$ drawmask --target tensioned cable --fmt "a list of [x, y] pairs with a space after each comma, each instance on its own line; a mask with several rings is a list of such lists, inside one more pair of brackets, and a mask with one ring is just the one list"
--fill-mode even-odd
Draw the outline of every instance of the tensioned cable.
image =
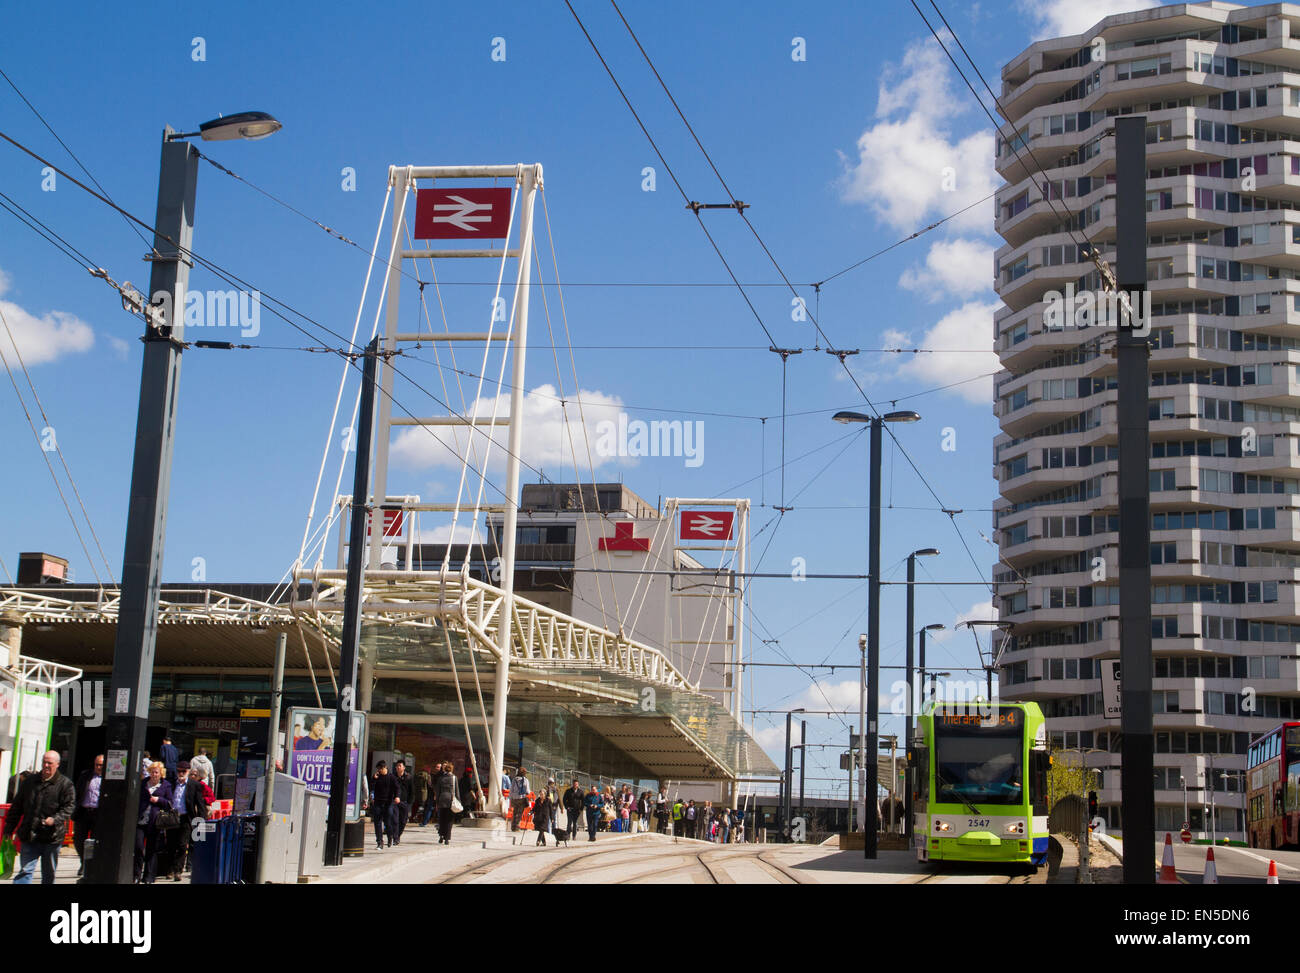
[[[668, 164], [663, 158], [662, 154], [650, 136], [647, 130], [619, 85], [611, 70], [584, 26], [569, 2], [566, 0], [566, 4], [588, 40], [615, 85], [618, 89], [629, 109], [645, 134], [656, 154], [661, 160], [672, 177], [674, 183], [685, 199], [685, 194]], [[757, 230], [749, 220], [739, 202], [721, 177], [711, 159], [705, 151], [705, 157], [709, 159], [710, 165], [719, 176], [719, 180], [722, 184], [736, 210], [759, 244], [792, 293], [798, 298], [799, 294], [785, 272]], [[850, 380], [858, 390], [866, 404], [876, 416], [877, 420], [881, 419], [879, 410], [866, 394], [856, 376], [848, 365], [845, 358], [840, 358], [841, 364]], [[911, 457], [899, 442], [898, 448], [907, 460], [909, 464], [927, 490], [941, 506], [945, 506], [932, 486]], [[694, 130], [690, 126], [683, 113], [660, 76], [654, 68], [638, 39], [637, 41], [638, 46], [642, 51], [643, 55], [650, 64], [666, 93], [677, 109], [679, 115], [694, 137]], [[958, 535], [961, 542], [978, 574], [983, 578], [983, 572], [975, 558], [954, 519], [952, 523], [955, 531]], [[809, 319], [813, 324], [818, 333], [827, 341], [828, 346], [833, 348], [838, 346], [831, 341], [813, 315], [809, 315]], [[737, 286], [746, 302], [752, 308], [752, 304], [737, 280]], [[888, 428], [888, 424], [881, 423], [892, 439], [897, 440], [892, 430]], [[707, 236], [707, 230], [699, 216], [699, 211], [695, 208], [695, 214], [702, 228], [704, 228]], [[759, 317], [759, 322], [766, 334], [771, 338], [770, 333]], [[703, 152], [703, 147], [696, 136], [697, 143]], [[628, 30], [636, 40], [636, 38], [629, 25]], [[723, 257], [719, 250], [719, 258]], [[687, 198], [687, 205], [691, 202]], [[623, 18], [625, 25], [627, 19]], [[727, 264], [729, 272], [731, 267]], [[754, 315], [758, 318], [756, 310]], [[777, 343], [773, 341], [773, 347]]]
[[[9, 377], [38, 447], [41, 451], [76, 536], [98, 585], [103, 588], [103, 580], [99, 575], [92, 557], [49, 457], [48, 452], [42, 445], [40, 434], [36, 427], [2, 347], [0, 347], [0, 361]], [[2, 308], [0, 305], [0, 322], [4, 323], [5, 329], [15, 350], [18, 351]]]
[[[50, 133], [59, 143], [83, 172], [107, 198], [111, 200], [107, 191], [37, 109], [17, 86], [11, 78], [0, 67], [0, 74], [20, 98], [36, 116]], [[130, 220], [126, 220], [127, 224], [146, 246], [152, 250], [152, 244]]]

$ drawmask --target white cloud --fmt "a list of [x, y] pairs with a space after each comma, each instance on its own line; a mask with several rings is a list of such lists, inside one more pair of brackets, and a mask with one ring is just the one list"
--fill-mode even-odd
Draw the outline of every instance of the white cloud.
[[[579, 472], [587, 468], [589, 450], [592, 465], [598, 468], [605, 464], [620, 462], [620, 457], [601, 457], [596, 449], [598, 423], [604, 420], [616, 421], [623, 403], [618, 397], [595, 391], [581, 391], [582, 409], [580, 414], [574, 394], [567, 395], [567, 418], [554, 386], [546, 384], [525, 394], [522, 460], [533, 467], [545, 470], [573, 467], [575, 450]], [[393, 462], [406, 468], [421, 469], [436, 467], [458, 468], [466, 458], [476, 470], [482, 470], [490, 431], [493, 443], [488, 463], [488, 472], [503, 471], [507, 458], [508, 427], [480, 425], [472, 434], [467, 426], [448, 427], [404, 428], [394, 439], [391, 451]], [[464, 414], [479, 417], [492, 417], [494, 402], [491, 396], [476, 401]], [[510, 394], [496, 396], [496, 413], [500, 418], [510, 414]]]
[[948, 296], [968, 298], [993, 288], [993, 247], [989, 244], [971, 239], [956, 239], [936, 242], [929, 248], [924, 267], [909, 267], [898, 280], [900, 286], [923, 295], [930, 303]]
[[1084, 3], [1079, 0], [1019, 0], [1018, 7], [1031, 17], [1035, 24], [1034, 40], [1053, 37], [1071, 36], [1083, 33], [1106, 17], [1114, 14], [1131, 12], [1161, 6], [1160, 0], [1090, 0]]
[[903, 346], [913, 346], [933, 352], [913, 355], [899, 367], [899, 375], [917, 380], [927, 387], [955, 385], [950, 391], [972, 403], [990, 405], [993, 397], [993, 376], [999, 366], [997, 356], [992, 350], [993, 315], [1000, 305], [996, 302], [988, 303], [973, 301], [951, 311], [927, 331], [919, 344], [914, 344], [909, 335], [892, 331], [885, 334], [890, 347], [896, 342]]
[[128, 355], [130, 345], [123, 339], [113, 336], [109, 336], [107, 340], [115, 355], [120, 359], [125, 359]]
[[[886, 66], [880, 83], [875, 124], [864, 131], [857, 141], [858, 158], [855, 163], [845, 158], [841, 189], [843, 200], [869, 205], [879, 218], [900, 231], [914, 230], [928, 215], [947, 216], [991, 194], [995, 188], [994, 135], [987, 126], [960, 139], [950, 134], [950, 121], [974, 108], [967, 90], [957, 88], [954, 73], [938, 45], [931, 39], [910, 44], [901, 63]], [[951, 226], [987, 230], [992, 222], [993, 202], [975, 206], [953, 220]]]
[[[66, 354], [88, 351], [94, 345], [94, 334], [90, 326], [70, 312], [50, 311], [41, 316], [34, 315], [13, 302], [0, 300], [0, 313], [8, 327], [8, 333], [0, 327], [0, 350], [16, 364], [14, 344], [28, 366], [50, 362]], [[11, 280], [4, 272], [0, 270], [0, 296], [8, 292]]]
[[[420, 531], [419, 539], [422, 543], [435, 544], [478, 544], [486, 542], [486, 537], [478, 525], [468, 525], [459, 523], [455, 526], [454, 533], [451, 523], [438, 526], [430, 532]], [[472, 504], [467, 511], [472, 514]]]
[[[957, 626], [965, 622], [975, 620], [984, 621], [997, 620], [999, 614], [990, 599], [972, 604], [966, 611], [958, 613], [945, 629], [937, 631], [927, 636], [927, 641], [942, 642], [947, 641], [958, 634], [965, 639], [969, 639], [968, 629], [958, 630]], [[975, 631], [983, 636], [989, 631], [982, 626]]]

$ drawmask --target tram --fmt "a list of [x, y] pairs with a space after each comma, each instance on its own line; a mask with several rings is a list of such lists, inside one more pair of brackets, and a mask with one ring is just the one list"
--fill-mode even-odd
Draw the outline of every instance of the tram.
[[918, 719], [920, 744], [912, 748], [909, 775], [913, 793], [915, 851], [919, 861], [965, 861], [1017, 863], [1038, 866], [1046, 861], [1048, 842], [1047, 776], [1050, 759], [1046, 745], [1045, 717], [1036, 703], [936, 702], [928, 704]]

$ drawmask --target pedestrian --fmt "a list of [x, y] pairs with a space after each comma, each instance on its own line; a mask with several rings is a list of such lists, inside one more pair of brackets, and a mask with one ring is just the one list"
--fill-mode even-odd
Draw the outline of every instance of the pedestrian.
[[153, 758], [148, 750], [144, 750], [142, 756], [141, 777], [147, 779], [149, 775], [149, 767], [154, 762]]
[[216, 783], [214, 766], [206, 747], [200, 747], [197, 755], [190, 759], [191, 770], [197, 769], [204, 784], [211, 790], [215, 791]]
[[523, 814], [527, 808], [531, 787], [522, 765], [517, 768], [516, 773], [510, 784], [511, 814], [511, 828], [512, 832], [519, 830], [520, 825]]
[[635, 803], [635, 797], [630, 784], [624, 784], [618, 799], [620, 830], [624, 832], [631, 832], [631, 816]]
[[406, 765], [404, 760], [398, 759], [395, 764], [393, 777], [397, 790], [393, 805], [392, 815], [396, 837], [392, 844], [399, 844], [410, 813], [413, 789], [413, 780], [406, 772]]
[[149, 778], [141, 785], [136, 834], [134, 873], [135, 883], [154, 884], [159, 856], [167, 839], [166, 831], [171, 829], [160, 827], [172, 813], [172, 787], [165, 777], [165, 765], [160, 761], [154, 761], [150, 766]]
[[76, 802], [76, 791], [72, 781], [58, 772], [61, 756], [52, 750], [43, 754], [41, 773], [29, 773], [23, 780], [5, 817], [2, 839], [10, 838], [16, 831], [21, 845], [19, 852], [19, 865], [14, 878], [14, 884], [30, 884], [39, 860], [42, 884], [54, 884], [58, 857], [68, 822], [74, 813]]
[[554, 788], [554, 778], [550, 778], [541, 792], [537, 794], [532, 810], [532, 819], [534, 828], [537, 833], [537, 845], [546, 846], [546, 836], [552, 825], [557, 801], [557, 794]]
[[414, 775], [413, 786], [413, 800], [410, 812], [410, 819], [414, 822], [420, 815], [421, 809], [427, 809], [419, 826], [424, 827], [429, 817], [427, 810], [429, 805], [428, 798], [429, 787], [431, 780], [431, 775], [427, 769], [420, 771]]
[[728, 844], [730, 833], [730, 809], [723, 807], [718, 815], [719, 823], [719, 840], [721, 844]]
[[458, 782], [458, 796], [463, 810], [455, 816], [457, 822], [472, 817], [477, 807], [477, 789], [475, 785], [475, 778], [471, 755], [465, 766], [461, 777]]
[[433, 779], [440, 770], [441, 764], [428, 766], [425, 771], [420, 772], [428, 779], [428, 789], [420, 826], [425, 827], [436, 814], [437, 808], [436, 803], [433, 799]]
[[169, 784], [174, 788], [177, 781], [177, 770], [179, 759], [179, 751], [173, 743], [169, 734], [164, 736], [159, 758], [164, 765], [166, 778]]
[[72, 817], [74, 829], [74, 846], [80, 862], [77, 874], [80, 878], [84, 873], [84, 845], [87, 838], [94, 837], [100, 790], [102, 783], [105, 757], [101, 754], [95, 757], [93, 769], [84, 770], [77, 780], [75, 791], [75, 807]]
[[697, 809], [693, 799], [688, 801], [684, 809], [683, 816], [683, 824], [685, 836], [693, 839], [695, 836], [695, 827], [697, 816]]
[[452, 763], [449, 759], [443, 763], [439, 772], [433, 779], [431, 787], [431, 797], [436, 803], [438, 819], [439, 843], [450, 845], [452, 832], [453, 802], [457, 800], [456, 795], [457, 784]]
[[595, 842], [598, 825], [604, 806], [604, 800], [596, 784], [593, 783], [583, 802], [589, 836], [589, 842]]
[[604, 831], [615, 831], [614, 824], [616, 819], [615, 798], [612, 786], [606, 785], [602, 792], [602, 809], [599, 830]]
[[178, 784], [173, 793], [173, 807], [178, 813], [180, 820], [178, 827], [172, 830], [169, 843], [169, 862], [168, 869], [174, 881], [179, 882], [188, 867], [188, 860], [195, 820], [206, 820], [215, 796], [204, 780], [202, 770], [182, 760], [177, 766]]
[[584, 796], [578, 780], [574, 779], [570, 787], [563, 793], [562, 802], [567, 815], [568, 835], [570, 840], [576, 839], [582, 816], [584, 800]]
[[672, 802], [671, 811], [672, 834], [679, 837], [682, 832], [684, 816], [685, 804], [679, 797]]
[[745, 814], [742, 808], [738, 807], [733, 811], [734, 825], [734, 841], [742, 844], [745, 840], [744, 826]]
[[654, 810], [656, 833], [667, 834], [669, 810], [669, 799], [666, 792], [666, 785], [661, 785], [655, 800]]
[[392, 821], [392, 803], [397, 791], [397, 786], [387, 769], [386, 761], [380, 760], [376, 766], [376, 772], [371, 781], [371, 807], [377, 844], [378, 849], [384, 848], [384, 837], [387, 832], [389, 848], [393, 844]]

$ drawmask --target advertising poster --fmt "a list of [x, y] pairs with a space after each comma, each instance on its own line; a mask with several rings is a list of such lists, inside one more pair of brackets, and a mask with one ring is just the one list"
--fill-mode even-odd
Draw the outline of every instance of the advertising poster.
[[[308, 789], [328, 795], [330, 787], [335, 733], [334, 727], [336, 714], [334, 710], [294, 707], [288, 711], [287, 749], [289, 753], [288, 774], [304, 780]], [[360, 813], [358, 796], [359, 752], [358, 741], [364, 737], [365, 713], [352, 713], [348, 769], [346, 821], [359, 821]]]

